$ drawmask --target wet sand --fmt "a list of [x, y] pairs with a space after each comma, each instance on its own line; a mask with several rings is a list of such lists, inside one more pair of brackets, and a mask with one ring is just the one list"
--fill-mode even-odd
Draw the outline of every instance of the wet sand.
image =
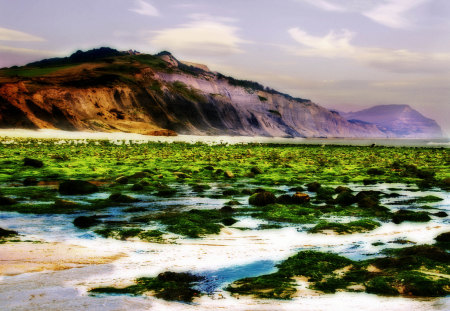
[[16, 275], [24, 273], [48, 271], [49, 270], [53, 271], [69, 269], [90, 265], [109, 264], [125, 255], [121, 253], [112, 254], [103, 250], [87, 248], [82, 246], [63, 244], [65, 243], [48, 243], [18, 242], [9, 242], [4, 244], [0, 244], [0, 276], [7, 276]]

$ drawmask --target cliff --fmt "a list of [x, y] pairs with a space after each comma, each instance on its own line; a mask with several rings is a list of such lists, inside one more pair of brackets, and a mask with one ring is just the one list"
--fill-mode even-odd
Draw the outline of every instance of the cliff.
[[170, 53], [164, 52], [154, 56], [145, 54], [122, 53], [109, 49], [104, 51], [77, 52], [70, 57], [46, 60], [21, 67], [0, 70], [0, 127], [47, 128], [70, 130], [119, 131], [156, 135], [190, 134], [209, 135], [243, 135], [305, 137], [388, 137], [390, 133], [380, 130], [376, 125], [363, 122], [353, 122], [308, 100], [297, 98], [266, 88], [255, 82], [234, 79], [210, 71], [207, 67], [196, 64], [179, 62]]

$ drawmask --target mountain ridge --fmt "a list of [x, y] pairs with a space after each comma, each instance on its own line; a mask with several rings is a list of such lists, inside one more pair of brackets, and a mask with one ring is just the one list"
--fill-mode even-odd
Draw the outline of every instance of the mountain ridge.
[[357, 111], [340, 114], [348, 120], [358, 120], [371, 123], [376, 124], [381, 131], [388, 133], [394, 133], [395, 136], [405, 138], [438, 138], [443, 136], [442, 130], [436, 121], [426, 117], [411, 107], [407, 104], [402, 104], [394, 105], [378, 105]]

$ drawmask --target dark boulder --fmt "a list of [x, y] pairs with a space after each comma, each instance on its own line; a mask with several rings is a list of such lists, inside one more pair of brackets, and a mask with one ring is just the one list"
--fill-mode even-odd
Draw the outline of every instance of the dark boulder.
[[2, 206], [13, 205], [17, 203], [17, 201], [11, 198], [3, 196], [0, 195], [0, 206]]
[[353, 191], [349, 188], [344, 186], [339, 186], [334, 189], [335, 193], [339, 193], [338, 194], [344, 191], [352, 192], [350, 191]]
[[89, 228], [96, 225], [100, 223], [96, 216], [80, 216], [76, 218], [75, 218], [73, 222], [73, 224], [77, 227], [81, 229], [84, 229]]
[[38, 180], [36, 178], [32, 177], [28, 177], [24, 179], [23, 184], [25, 186], [33, 186], [38, 184]]
[[252, 171], [250, 172], [256, 175], [264, 173], [263, 172], [260, 168], [256, 167], [252, 167], [250, 171]]
[[98, 187], [95, 185], [87, 181], [77, 180], [69, 180], [62, 182], [59, 186], [59, 191], [61, 194], [70, 195], [80, 195], [94, 193], [98, 191]]
[[310, 199], [309, 195], [301, 192], [297, 192], [292, 196], [292, 200], [293, 204], [302, 204], [306, 203], [310, 201]]
[[232, 213], [236, 210], [234, 208], [228, 205], [223, 206], [220, 210], [221, 212], [226, 213]]
[[434, 239], [438, 242], [445, 243], [450, 243], [450, 232], [445, 232], [440, 234]]
[[399, 224], [405, 221], [416, 222], [427, 222], [432, 219], [431, 218], [427, 212], [417, 212], [406, 210], [399, 210], [393, 214], [392, 220], [395, 224]]
[[293, 204], [292, 196], [291, 196], [287, 194], [284, 194], [282, 195], [278, 197], [277, 196], [276, 202], [280, 204]]
[[222, 219], [222, 224], [226, 226], [230, 226], [236, 223], [237, 221], [236, 219], [229, 217], [231, 218], [226, 218]]
[[110, 195], [109, 200], [110, 200], [117, 203], [130, 203], [137, 202], [140, 200], [130, 196], [119, 193], [114, 193]]
[[372, 175], [383, 175], [384, 173], [384, 171], [377, 168], [371, 168], [367, 170], [367, 174]]
[[119, 184], [127, 184], [128, 182], [128, 178], [125, 176], [121, 176], [117, 178], [116, 178], [115, 182]]
[[266, 191], [262, 192], [259, 192], [254, 194], [249, 198], [249, 202], [251, 205], [260, 206], [264, 206], [270, 204], [272, 204], [276, 202], [276, 198], [274, 194], [270, 192]]
[[13, 230], [9, 230], [1, 228], [0, 229], [0, 238], [4, 238], [18, 235], [18, 232]]
[[314, 182], [306, 184], [308, 191], [313, 192], [317, 192], [317, 191], [321, 186], [321, 184], [317, 182]]
[[335, 200], [337, 204], [341, 205], [342, 206], [348, 206], [353, 204], [356, 203], [357, 200], [355, 196], [351, 193], [347, 191], [345, 191], [340, 193], [339, 193]]
[[30, 166], [36, 168], [40, 168], [44, 165], [42, 161], [40, 160], [29, 158], [25, 158], [24, 161], [24, 166]]

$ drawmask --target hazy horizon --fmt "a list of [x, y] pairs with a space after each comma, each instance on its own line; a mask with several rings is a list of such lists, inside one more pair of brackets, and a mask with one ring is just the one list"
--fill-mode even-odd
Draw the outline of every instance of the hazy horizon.
[[68, 55], [76, 50], [107, 46], [123, 50], [133, 49], [153, 54], [166, 49], [179, 59], [207, 64], [210, 69], [238, 78], [253, 80], [291, 95], [309, 99], [327, 108], [345, 111], [355, 111], [382, 104], [407, 104], [427, 117], [437, 121], [448, 137], [450, 132], [450, 123], [446, 120], [450, 113], [450, 2], [442, 0], [384, 0], [338, 1], [334, 0], [232, 1], [225, 2], [200, 0], [191, 1], [129, 0], [68, 1], [37, 0], [32, 2], [24, 0], [11, 1], [0, 0], [0, 67], [18, 65], [45, 58]]

